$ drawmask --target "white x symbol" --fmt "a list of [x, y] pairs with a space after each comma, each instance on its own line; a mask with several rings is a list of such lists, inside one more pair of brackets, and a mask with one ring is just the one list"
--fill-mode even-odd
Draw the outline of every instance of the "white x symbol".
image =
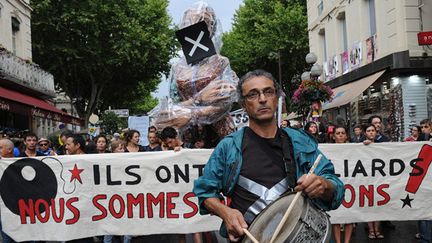
[[201, 30], [200, 33], [196, 41], [188, 37], [184, 37], [186, 38], [184, 39], [194, 45], [193, 46], [190, 52], [189, 51], [189, 56], [193, 56], [194, 52], [196, 51], [197, 47], [199, 47], [205, 51], [207, 52], [209, 49], [209, 48], [202, 44], [200, 42], [204, 34], [203, 30], [202, 32]]

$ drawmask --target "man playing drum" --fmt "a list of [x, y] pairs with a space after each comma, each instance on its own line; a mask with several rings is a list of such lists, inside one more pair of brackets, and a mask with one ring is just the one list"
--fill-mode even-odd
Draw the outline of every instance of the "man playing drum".
[[[294, 191], [301, 191], [310, 198], [319, 206], [326, 211], [338, 208], [344, 196], [344, 185], [334, 173], [334, 165], [323, 156], [314, 173], [306, 176], [314, 161], [320, 153], [315, 140], [300, 129], [287, 128], [279, 129], [274, 115], [277, 109], [278, 98], [281, 94], [281, 88], [270, 73], [260, 70], [255, 70], [244, 75], [238, 84], [237, 90], [240, 103], [249, 116], [250, 120], [249, 126], [227, 136], [218, 144], [205, 167], [203, 175], [194, 182], [194, 192], [199, 199], [200, 213], [205, 214], [211, 213], [220, 217], [223, 221], [220, 233], [231, 241], [236, 242], [244, 235], [244, 231], [261, 211], [285, 192]], [[221, 203], [222, 194], [232, 199], [230, 207]]]

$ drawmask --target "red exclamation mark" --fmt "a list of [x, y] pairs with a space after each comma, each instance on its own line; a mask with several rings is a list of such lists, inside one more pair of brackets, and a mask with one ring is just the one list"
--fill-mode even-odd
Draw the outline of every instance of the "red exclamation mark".
[[[425, 144], [420, 151], [418, 157], [417, 161], [410, 174], [405, 190], [408, 192], [412, 193], [416, 193], [423, 180], [427, 173], [429, 167], [432, 161], [432, 146]], [[418, 169], [421, 168], [422, 170]]]

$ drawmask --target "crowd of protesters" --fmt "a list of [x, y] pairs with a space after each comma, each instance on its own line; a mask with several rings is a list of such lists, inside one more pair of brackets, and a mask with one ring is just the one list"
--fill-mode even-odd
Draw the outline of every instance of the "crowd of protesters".
[[[327, 132], [320, 131], [320, 124], [312, 121], [306, 123], [303, 129], [319, 143], [362, 143], [366, 145], [374, 143], [391, 142], [388, 136], [383, 131], [383, 122], [381, 117], [377, 115], [372, 115], [368, 120], [368, 124], [354, 126], [350, 136], [348, 129], [346, 127], [337, 125], [329, 125], [325, 131]], [[405, 142], [426, 141], [432, 141], [432, 121], [429, 119], [425, 119], [420, 122], [420, 125], [411, 126], [410, 132], [410, 136], [404, 139]], [[372, 240], [377, 239], [384, 239], [385, 237], [382, 233], [382, 227], [393, 229], [396, 227], [391, 222], [387, 221], [380, 222], [376, 221], [372, 222], [368, 222], [367, 228], [368, 232], [367, 237]], [[418, 224], [419, 233], [415, 234], [415, 238], [421, 240], [421, 242], [431, 242], [432, 226], [432, 220], [420, 220]], [[344, 242], [346, 243], [350, 242], [353, 230], [355, 224], [348, 224], [344, 225], [332, 225], [334, 238], [336, 243], [341, 243], [341, 229], [344, 230]], [[289, 126], [289, 121], [285, 120], [281, 123], [281, 127]]]
[[[101, 134], [92, 139], [86, 139], [80, 134], [74, 134], [67, 130], [63, 131], [54, 142], [46, 138], [39, 138], [33, 133], [27, 133], [19, 140], [15, 139], [15, 144], [7, 134], [0, 134], [0, 157], [28, 157], [83, 154], [106, 153], [141, 152], [165, 151], [169, 150], [178, 151], [184, 148], [192, 149], [197, 148], [214, 148], [218, 141], [216, 133], [202, 126], [195, 126], [179, 134], [173, 127], [167, 127], [158, 131], [155, 126], [150, 126], [147, 135], [148, 145], [144, 146], [139, 144], [141, 135], [139, 131], [131, 129], [121, 134], [105, 135]], [[325, 129], [321, 124], [314, 122], [308, 122], [302, 127], [298, 125], [297, 128], [304, 130], [320, 143], [362, 143], [366, 145], [373, 143], [390, 142], [390, 138], [383, 133], [382, 117], [374, 115], [368, 119], [368, 124], [355, 126], [351, 132], [346, 127], [337, 125], [328, 125]], [[411, 127], [410, 134], [404, 141], [408, 142], [417, 141], [432, 141], [432, 122], [428, 119], [424, 119], [417, 125]], [[388, 222], [368, 222], [368, 239], [383, 239], [382, 227], [394, 228], [394, 225]], [[350, 242], [351, 236], [356, 224], [347, 224], [345, 225], [333, 225], [333, 235], [336, 242], [341, 242], [341, 229], [344, 229], [344, 243]], [[431, 243], [430, 238], [432, 221], [419, 221], [419, 232], [415, 237]], [[193, 242], [202, 242], [202, 234], [193, 234]], [[13, 242], [9, 237], [2, 232], [3, 242]], [[112, 242], [113, 236], [104, 236], [103, 241], [107, 243]], [[282, 120], [281, 127], [291, 126], [289, 120]], [[94, 242], [97, 238], [80, 239], [80, 242]], [[123, 242], [127, 243], [131, 241], [132, 236], [123, 236]], [[186, 242], [185, 235], [180, 235], [180, 242]], [[207, 234], [203, 234], [207, 243], [211, 237]]]

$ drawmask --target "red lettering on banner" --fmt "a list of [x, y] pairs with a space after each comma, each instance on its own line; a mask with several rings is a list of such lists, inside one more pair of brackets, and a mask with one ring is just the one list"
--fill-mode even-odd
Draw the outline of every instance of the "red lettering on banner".
[[[56, 208], [55, 206], [52, 207], [52, 216], [55, 222], [58, 223], [62, 222], [64, 217], [64, 213], [65, 209], [64, 204], [64, 198], [60, 198], [59, 201], [59, 214], [57, 217]], [[51, 205], [56, 205], [55, 204], [55, 200], [53, 199], [51, 199]]]
[[[125, 209], [125, 204], [123, 199], [120, 195], [116, 194], [115, 194], [110, 198], [109, 203], [109, 210], [112, 216], [113, 216], [116, 218], [120, 218], [124, 215]], [[119, 207], [120, 205], [118, 212], [115, 210], [114, 203], [117, 200], [119, 203]]]
[[365, 197], [367, 197], [368, 201], [368, 206], [371, 207], [374, 205], [374, 186], [372, 185], [368, 185], [368, 190], [364, 185], [360, 185], [359, 190], [359, 201], [360, 199], [359, 207], [364, 207], [365, 201]]
[[389, 188], [389, 184], [383, 184], [379, 186], [378, 185], [377, 190], [378, 194], [382, 196], [383, 198], [384, 199], [379, 201], [378, 200], [377, 205], [380, 206], [387, 204], [390, 200], [390, 196], [386, 191], [385, 193], [384, 188]]
[[135, 206], [139, 205], [139, 218], [143, 218], [145, 217], [144, 204], [144, 195], [142, 194], [140, 194], [136, 197], [134, 197], [131, 193], [127, 194], [127, 204], [128, 218], [133, 218], [133, 206]]
[[97, 221], [103, 219], [107, 217], [107, 211], [104, 206], [100, 205], [98, 201], [102, 199], [106, 199], [107, 197], [107, 196], [103, 194], [99, 194], [95, 196], [92, 201], [94, 206], [99, 209], [101, 213], [100, 215], [96, 215], [92, 217], [92, 221]]
[[80, 212], [76, 207], [71, 204], [80, 200], [76, 197], [74, 197], [69, 199], [66, 202], [66, 207], [72, 212], [74, 217], [65, 221], [66, 223], [66, 225], [74, 224], [75, 223], [79, 220], [80, 216]]
[[172, 213], [172, 210], [175, 209], [176, 204], [172, 202], [172, 198], [175, 197], [175, 198], [179, 197], [179, 193], [177, 192], [168, 192], [166, 195], [167, 199], [166, 202], [167, 218], [179, 218], [179, 214], [176, 214]]
[[[36, 216], [41, 223], [45, 223], [49, 220], [50, 214], [50, 207], [48, 203], [43, 199], [37, 199], [35, 203], [35, 208]], [[43, 212], [40, 212], [41, 207], [43, 204]], [[46, 214], [42, 215], [44, 211], [44, 213]]]
[[34, 206], [33, 200], [31, 198], [28, 202], [28, 204], [27, 205], [23, 198], [18, 201], [18, 206], [20, 210], [21, 225], [22, 224], [27, 224], [27, 216], [31, 217], [30, 218], [30, 223], [33, 224], [35, 223], [35, 219]]
[[[30, 224], [35, 224], [37, 219], [41, 223], [45, 223], [49, 221], [52, 216], [54, 222], [59, 223], [63, 222], [64, 217], [65, 213], [65, 198], [60, 198], [56, 204], [56, 199], [51, 199], [49, 204], [45, 199], [37, 199], [35, 203], [33, 199], [29, 199], [27, 203], [23, 198], [18, 201], [18, 205], [20, 213], [21, 224], [27, 224], [27, 217], [30, 217]], [[75, 207], [71, 204], [79, 200], [76, 196], [66, 201], [66, 208], [73, 214], [73, 218], [67, 220], [65, 221], [66, 225], [76, 223], [79, 219], [80, 215], [80, 211]], [[59, 212], [57, 212], [56, 205], [58, 202]]]
[[187, 213], [183, 214], [183, 218], [187, 219], [192, 217], [196, 215], [198, 212], [198, 206], [193, 202], [188, 199], [195, 196], [196, 195], [192, 192], [189, 192], [183, 196], [183, 200], [185, 204], [192, 208], [192, 211]]
[[[343, 201], [342, 200], [342, 205], [346, 208], [351, 208], [353, 205], [354, 204], [356, 195], [355, 190], [353, 186], [349, 184], [345, 184], [345, 197]], [[351, 200], [347, 202], [346, 200], [347, 190], [351, 192]]]
[[159, 209], [159, 217], [162, 218], [164, 217], [164, 193], [162, 192], [160, 193], [159, 193], [157, 197], [154, 197], [151, 193], [147, 194], [147, 204], [148, 218], [153, 218], [153, 205], [157, 206], [156, 205], [160, 204]]
[[[374, 185], [360, 185], [358, 189], [358, 193], [356, 193], [356, 189], [350, 184], [345, 184], [345, 197], [343, 201], [342, 200], [342, 205], [346, 208], [351, 208], [356, 202], [356, 198], [358, 198], [358, 207], [365, 207], [366, 203], [369, 208], [375, 206], [374, 196], [375, 194], [375, 189]], [[383, 184], [376, 187], [376, 193], [384, 199], [378, 200], [375, 205], [380, 206], [387, 204], [390, 200], [390, 195], [383, 189], [389, 188], [389, 184]], [[351, 196], [349, 200], [346, 200], [349, 193]]]

